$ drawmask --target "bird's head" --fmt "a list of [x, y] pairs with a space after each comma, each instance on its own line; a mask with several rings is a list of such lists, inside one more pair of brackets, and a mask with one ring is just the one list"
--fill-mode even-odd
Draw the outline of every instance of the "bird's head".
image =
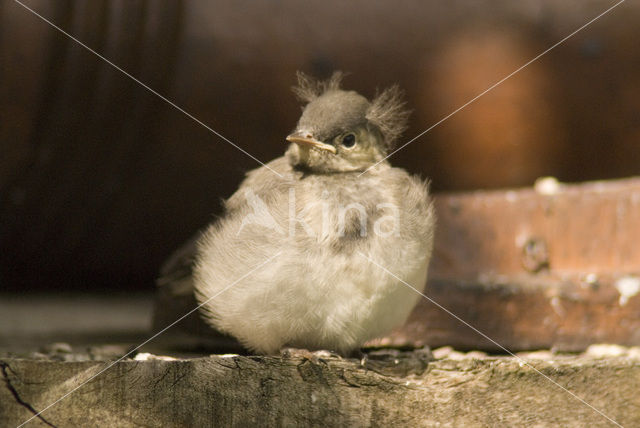
[[296, 128], [285, 140], [292, 143], [287, 152], [290, 163], [296, 167], [319, 173], [329, 173], [363, 171], [383, 159], [406, 127], [409, 112], [405, 110], [401, 91], [395, 85], [379, 94], [371, 102], [354, 91], [346, 91], [340, 88], [342, 73], [336, 72], [328, 81], [316, 81], [298, 72], [298, 85], [292, 89], [300, 99], [306, 103]]

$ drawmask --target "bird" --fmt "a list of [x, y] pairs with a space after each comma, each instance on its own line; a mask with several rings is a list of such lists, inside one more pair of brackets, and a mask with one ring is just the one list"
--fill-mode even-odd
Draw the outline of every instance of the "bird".
[[378, 93], [370, 100], [356, 92], [342, 88], [344, 73], [336, 72], [324, 81], [297, 72], [297, 85], [291, 88], [302, 104], [302, 113], [293, 132], [284, 139], [288, 146], [283, 155], [247, 173], [239, 188], [224, 204], [224, 213], [204, 231], [198, 240], [193, 269], [193, 288], [204, 320], [217, 330], [235, 337], [245, 348], [258, 354], [273, 355], [285, 349], [326, 350], [343, 355], [358, 351], [365, 342], [384, 335], [405, 322], [425, 287], [436, 221], [428, 181], [390, 165], [386, 157], [406, 127], [409, 115], [402, 92], [396, 84]]

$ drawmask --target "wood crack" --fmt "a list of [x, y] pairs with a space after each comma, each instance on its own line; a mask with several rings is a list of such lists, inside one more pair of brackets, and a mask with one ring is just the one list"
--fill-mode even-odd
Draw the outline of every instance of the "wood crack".
[[57, 428], [56, 426], [45, 419], [32, 405], [25, 401], [21, 398], [18, 392], [12, 384], [9, 375], [8, 370], [11, 370], [10, 366], [4, 361], [0, 361], [0, 366], [4, 378], [5, 384], [13, 396], [16, 402], [30, 411], [36, 417], [44, 423], [50, 427]]

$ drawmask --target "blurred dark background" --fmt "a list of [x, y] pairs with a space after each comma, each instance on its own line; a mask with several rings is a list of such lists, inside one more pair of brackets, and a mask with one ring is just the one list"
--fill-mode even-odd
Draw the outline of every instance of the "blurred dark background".
[[[371, 97], [377, 89], [397, 82], [406, 90], [408, 105], [413, 111], [406, 142], [614, 4], [610, 1], [547, 0], [543, 1], [372, 1], [330, 2], [266, 1], [24, 0], [26, 4], [264, 162], [283, 154], [284, 138], [294, 126], [301, 108], [289, 90], [299, 69], [323, 78], [336, 69], [351, 72], [344, 85]], [[0, 0], [0, 291], [151, 291], [160, 264], [170, 253], [219, 212], [221, 198], [229, 197], [247, 171], [260, 165], [10, 0]], [[552, 175], [565, 182], [640, 175], [640, 26], [640, 4], [626, 2], [392, 157], [392, 163], [431, 178], [435, 192], [531, 185], [538, 176]]]

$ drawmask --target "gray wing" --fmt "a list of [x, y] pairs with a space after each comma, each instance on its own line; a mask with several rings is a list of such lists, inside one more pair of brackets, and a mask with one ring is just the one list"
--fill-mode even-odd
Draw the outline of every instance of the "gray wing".
[[238, 189], [225, 203], [225, 210], [229, 212], [239, 208], [246, 204], [245, 189], [251, 189], [253, 193], [262, 198], [268, 193], [280, 188], [284, 190], [290, 186], [292, 181], [296, 175], [302, 174], [293, 170], [286, 157], [282, 156], [266, 164], [269, 168], [261, 167], [248, 172], [245, 179], [241, 184]]
[[159, 278], [155, 281], [158, 287], [163, 287], [170, 286], [178, 291], [177, 284], [190, 280], [193, 264], [197, 250], [197, 243], [203, 231], [199, 231], [184, 244], [170, 255], [170, 256], [161, 266]]

